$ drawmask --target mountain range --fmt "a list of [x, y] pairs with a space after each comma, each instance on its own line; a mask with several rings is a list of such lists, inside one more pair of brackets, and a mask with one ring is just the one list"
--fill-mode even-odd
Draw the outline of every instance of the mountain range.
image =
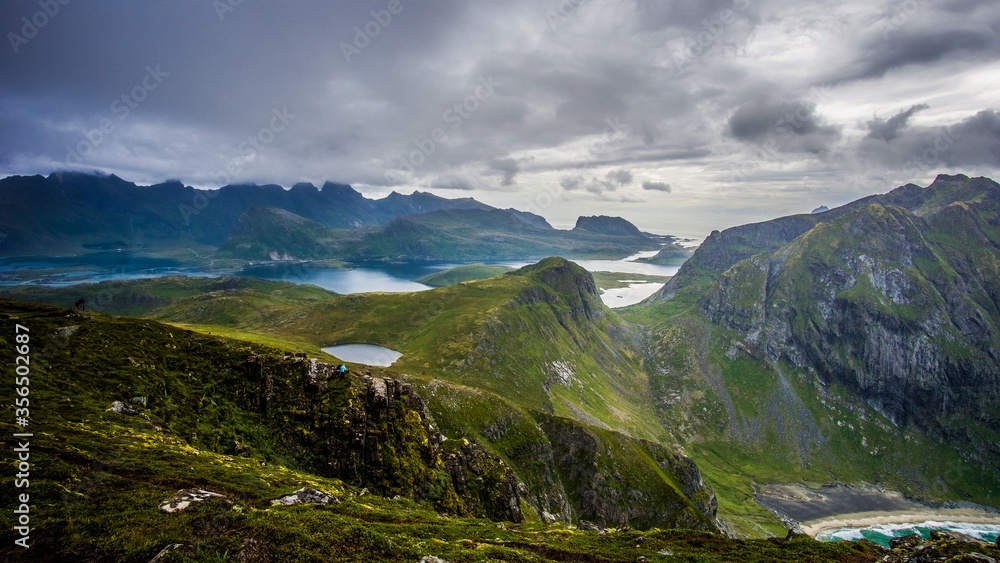
[[282, 260], [332, 259], [353, 260], [406, 260], [419, 259], [474, 260], [540, 258], [551, 255], [617, 257], [675, 242], [673, 238], [643, 233], [623, 219], [606, 217], [582, 218], [576, 228], [567, 231], [554, 229], [542, 216], [513, 209], [499, 210], [470, 198], [448, 199], [419, 191], [405, 196], [394, 192], [382, 199], [368, 199], [348, 185], [326, 182], [321, 188], [302, 182], [287, 190], [277, 185], [233, 185], [214, 190], [198, 190], [174, 181], [143, 187], [116, 177], [66, 173], [32, 177], [14, 176], [0, 180], [0, 256], [123, 250], [145, 252], [220, 250], [219, 257], [252, 260]]
[[[41, 350], [31, 393], [46, 405], [38, 420], [60, 438], [45, 447], [37, 483], [39, 499], [56, 508], [40, 532], [65, 539], [52, 545], [52, 559], [83, 551], [108, 559], [148, 559], [172, 544], [188, 555], [228, 553], [238, 561], [273, 556], [321, 559], [342, 552], [358, 559], [417, 560], [430, 554], [455, 560], [495, 559], [629, 561], [680, 556], [698, 560], [879, 560], [891, 554], [869, 544], [823, 544], [785, 533], [797, 524], [764, 508], [768, 484], [879, 486], [935, 506], [998, 507], [1000, 498], [1000, 185], [990, 179], [940, 175], [928, 188], [911, 184], [820, 213], [790, 216], [713, 232], [657, 294], [636, 306], [612, 310], [601, 302], [592, 275], [569, 260], [553, 256], [521, 269], [418, 293], [338, 295], [315, 287], [243, 278], [159, 278], [58, 287], [22, 286], [5, 290], [3, 326], [31, 323]], [[504, 210], [466, 208], [397, 216], [376, 227], [353, 229], [352, 244], [372, 256], [422, 256], [437, 243], [471, 255], [486, 252], [477, 233], [535, 253], [533, 233], [551, 230]], [[312, 249], [317, 257], [340, 242], [341, 230], [286, 209], [255, 204], [236, 217], [218, 252]], [[335, 376], [326, 346], [351, 343], [381, 344], [403, 354], [387, 369], [351, 364], [348, 378]], [[619, 218], [595, 217], [552, 237], [549, 244], [634, 240], [647, 236]], [[156, 511], [181, 488], [221, 494], [180, 515]], [[271, 506], [304, 486], [337, 499], [326, 507]], [[127, 536], [99, 535], [113, 520], [129, 523]], [[955, 554], [994, 548], [951, 542]], [[721, 537], [757, 538], [772, 535], [773, 542], [728, 542]], [[91, 312], [65, 310], [83, 295]], [[13, 366], [12, 346], [5, 346], [0, 358]]]

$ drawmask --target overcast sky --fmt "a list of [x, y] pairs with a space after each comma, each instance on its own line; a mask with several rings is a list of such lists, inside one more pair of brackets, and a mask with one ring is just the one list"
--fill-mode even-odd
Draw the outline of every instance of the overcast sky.
[[546, 0], [463, 2], [419, 0], [332, 1], [192, 0], [151, 1], [5, 0], [0, 8], [0, 27], [7, 37], [0, 50], [0, 174], [35, 174], [67, 169], [98, 170], [144, 184], [173, 179], [201, 188], [246, 181], [290, 186], [298, 181], [349, 183], [369, 197], [418, 190], [537, 212], [558, 226], [571, 226], [577, 215], [619, 214], [648, 231], [702, 237], [712, 229], [835, 205], [910, 182], [927, 185], [938, 172], [1000, 177], [1000, 5], [996, 0], [842, 0], [823, 2], [773, 0]]

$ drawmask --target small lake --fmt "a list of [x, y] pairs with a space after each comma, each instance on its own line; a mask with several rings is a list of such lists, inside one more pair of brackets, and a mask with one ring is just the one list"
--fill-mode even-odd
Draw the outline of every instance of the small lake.
[[426, 264], [409, 264], [363, 263], [352, 269], [342, 269], [304, 264], [286, 264], [278, 263], [246, 267], [237, 271], [235, 275], [260, 278], [271, 280], [314, 285], [342, 294], [374, 292], [413, 292], [433, 289], [429, 286], [418, 283], [414, 280], [443, 268]]
[[365, 344], [349, 344], [326, 347], [322, 348], [323, 351], [346, 362], [385, 367], [389, 366], [403, 355], [398, 352], [381, 346]]
[[612, 308], [624, 307], [638, 303], [650, 296], [660, 289], [664, 285], [660, 283], [637, 282], [623, 288], [615, 288], [602, 290], [601, 295], [602, 301], [608, 306]]

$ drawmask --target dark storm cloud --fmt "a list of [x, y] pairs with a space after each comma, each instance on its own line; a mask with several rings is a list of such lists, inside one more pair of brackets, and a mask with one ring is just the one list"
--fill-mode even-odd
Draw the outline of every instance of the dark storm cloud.
[[520, 170], [519, 164], [513, 158], [508, 157], [504, 158], [498, 158], [491, 160], [488, 164], [489, 168], [494, 171], [499, 173], [502, 177], [500, 184], [503, 186], [511, 186], [516, 183], [515, 177]]
[[867, 137], [869, 139], [879, 139], [885, 141], [890, 141], [898, 137], [901, 129], [906, 127], [911, 117], [917, 112], [922, 110], [929, 109], [928, 104], [917, 104], [892, 116], [887, 121], [876, 117], [865, 124], [869, 131]]
[[[72, 168], [115, 173], [143, 183], [176, 176], [186, 183], [344, 181], [379, 194], [416, 189], [459, 190], [507, 207], [538, 191], [550, 191], [567, 204], [549, 207], [546, 213], [592, 214], [574, 201], [620, 202], [669, 196], [665, 176], [701, 197], [733, 179], [732, 169], [750, 163], [738, 189], [750, 197], [808, 175], [822, 186], [840, 186], [845, 176], [865, 174], [868, 167], [902, 169], [936, 142], [938, 131], [921, 123], [952, 123], [953, 141], [935, 162], [996, 165], [995, 113], [1000, 97], [988, 86], [995, 83], [1000, 3], [987, 0], [847, 0], [820, 4], [779, 0], [640, 1], [636, 0], [510, 0], [503, 3], [401, 0], [267, 2], [246, 0], [220, 14], [211, 0], [156, 2], [68, 2], [15, 51], [6, 33], [18, 34], [40, 8], [37, 0], [0, 2], [0, 29], [8, 40], [0, 48], [0, 172], [32, 174]], [[898, 114], [872, 119], [873, 108], [899, 108]]]
[[653, 181], [645, 181], [642, 185], [642, 189], [647, 190], [665, 192], [670, 193], [672, 189], [671, 185], [663, 182]]
[[956, 0], [948, 2], [933, 2], [911, 0], [904, 2], [886, 2], [867, 30], [858, 30], [860, 39], [856, 45], [846, 45], [852, 52], [848, 64], [834, 70], [827, 80], [831, 84], [881, 78], [891, 72], [911, 67], [925, 67], [937, 64], [955, 65], [994, 60], [1000, 56], [1000, 41], [997, 36], [1000, 25], [1000, 12], [996, 3], [988, 0]]
[[633, 179], [633, 176], [631, 172], [625, 169], [618, 169], [612, 171], [607, 174], [607, 179], [618, 184], [620, 186], [624, 186], [631, 183]]
[[994, 110], [984, 110], [952, 124], [938, 127], [914, 126], [901, 130], [897, 136], [889, 140], [866, 138], [859, 146], [859, 154], [864, 160], [877, 162], [881, 166], [927, 172], [939, 167], [988, 166], [1000, 166], [1000, 115]]
[[823, 150], [840, 136], [839, 128], [825, 123], [821, 117], [816, 113], [815, 104], [804, 101], [776, 101], [760, 97], [741, 106], [733, 113], [728, 122], [730, 134], [739, 141], [757, 143], [770, 142], [778, 150], [785, 152], [806, 152], [815, 153]]
[[438, 177], [431, 181], [430, 187], [435, 189], [454, 190], [462, 190], [469, 191], [473, 190], [477, 187], [472, 179], [464, 175], [451, 174]]
[[973, 28], [975, 29], [933, 30], [902, 30], [886, 39], [876, 36], [867, 44], [862, 47], [862, 53], [858, 60], [853, 63], [853, 68], [847, 70], [834, 78], [834, 82], [841, 82], [863, 79], [878, 78], [893, 70], [910, 65], [923, 65], [953, 58], [956, 62], [970, 58], [978, 59], [1000, 56], [996, 32], [988, 28]]

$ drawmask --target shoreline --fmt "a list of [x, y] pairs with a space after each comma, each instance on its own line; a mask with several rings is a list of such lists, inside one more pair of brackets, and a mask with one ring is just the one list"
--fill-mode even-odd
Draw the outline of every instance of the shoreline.
[[951, 522], [957, 524], [979, 525], [984, 524], [1000, 526], [1000, 511], [986, 507], [971, 505], [947, 507], [927, 504], [905, 497], [901, 493], [870, 485], [834, 485], [811, 489], [799, 484], [773, 484], [762, 487], [756, 494], [755, 501], [780, 517], [787, 526], [815, 538], [821, 534], [847, 528], [862, 528], [881, 525], [914, 525], [929, 522]]
[[1000, 514], [968, 508], [950, 509], [938, 509], [928, 508], [920, 510], [889, 511], [885, 512], [875, 511], [849, 513], [834, 515], [818, 519], [799, 523], [802, 532], [815, 538], [822, 533], [847, 528], [860, 528], [879, 525], [919, 524], [929, 521], [1000, 525]]

